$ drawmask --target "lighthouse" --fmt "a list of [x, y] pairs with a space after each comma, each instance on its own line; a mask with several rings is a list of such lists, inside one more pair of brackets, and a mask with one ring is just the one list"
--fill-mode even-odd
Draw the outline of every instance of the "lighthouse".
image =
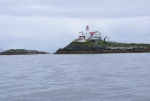
[[78, 33], [80, 34], [78, 39], [77, 39], [74, 41], [81, 42], [85, 42], [91, 40], [102, 40], [101, 35], [102, 34], [98, 31], [94, 31], [90, 32], [89, 27], [87, 24], [86, 28], [85, 33], [82, 31]]
[[86, 26], [86, 28], [85, 39], [88, 39], [90, 37], [89, 30], [89, 26]]

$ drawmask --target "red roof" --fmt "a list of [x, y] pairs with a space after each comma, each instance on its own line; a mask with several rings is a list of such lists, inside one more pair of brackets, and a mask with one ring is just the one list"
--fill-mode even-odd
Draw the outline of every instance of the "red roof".
[[91, 35], [95, 34], [97, 32], [90, 32]]

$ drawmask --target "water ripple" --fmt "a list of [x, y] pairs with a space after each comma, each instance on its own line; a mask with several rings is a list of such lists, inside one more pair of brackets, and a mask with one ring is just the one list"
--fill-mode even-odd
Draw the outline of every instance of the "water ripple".
[[0, 101], [150, 101], [150, 84], [149, 86], [150, 80], [150, 67], [149, 69], [150, 63], [150, 54], [104, 54], [96, 55], [93, 54], [89, 55], [38, 55], [6, 56], [1, 56], [0, 59]]

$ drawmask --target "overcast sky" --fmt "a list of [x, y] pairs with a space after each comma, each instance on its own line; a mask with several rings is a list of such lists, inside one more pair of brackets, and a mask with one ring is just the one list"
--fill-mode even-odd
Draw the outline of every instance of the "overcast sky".
[[55, 52], [58, 48], [62, 48], [69, 44], [72, 41], [78, 37], [80, 31], [85, 31], [85, 25], [89, 25], [91, 31], [99, 31], [102, 33], [102, 37], [109, 36], [111, 42], [112, 41], [127, 42], [150, 43], [150, 0], [0, 0], [0, 48], [5, 49], [19, 48], [28, 49], [33, 49], [45, 51], [50, 52]]

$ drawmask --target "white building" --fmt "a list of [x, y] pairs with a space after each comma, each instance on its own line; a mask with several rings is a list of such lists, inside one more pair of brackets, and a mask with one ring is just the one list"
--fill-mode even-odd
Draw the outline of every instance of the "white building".
[[90, 26], [86, 26], [86, 29], [85, 34], [83, 31], [79, 32], [79, 38], [75, 40], [78, 42], [85, 42], [89, 40], [102, 40], [101, 35], [101, 33], [97, 31], [94, 31], [90, 32], [89, 27]]

